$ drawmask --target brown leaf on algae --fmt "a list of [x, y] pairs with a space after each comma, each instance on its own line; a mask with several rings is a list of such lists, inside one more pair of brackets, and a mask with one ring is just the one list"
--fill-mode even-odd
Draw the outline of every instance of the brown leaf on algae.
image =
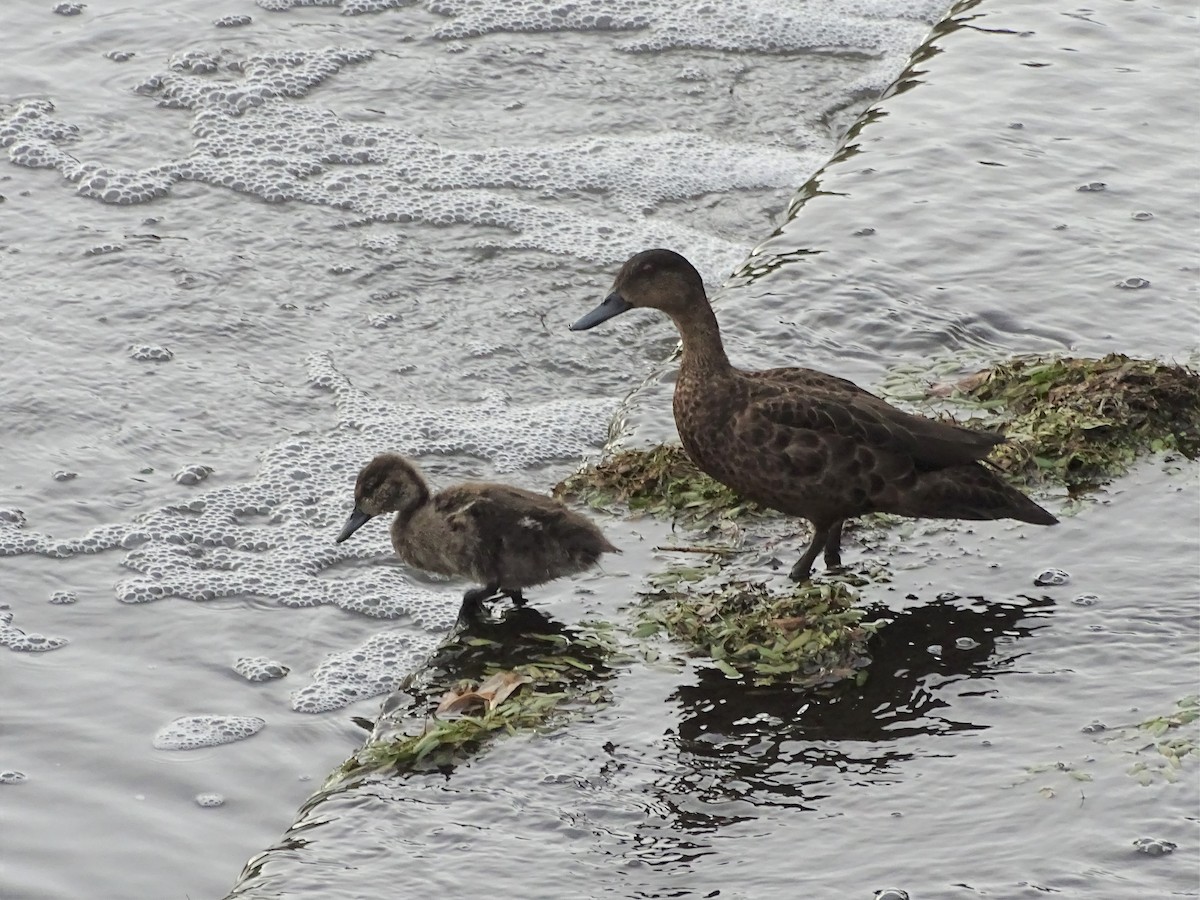
[[482, 707], [488, 711], [495, 709], [523, 684], [532, 680], [529, 676], [510, 671], [501, 671], [492, 675], [477, 687], [472, 689], [447, 691], [442, 697], [434, 714], [462, 714], [476, 707]]

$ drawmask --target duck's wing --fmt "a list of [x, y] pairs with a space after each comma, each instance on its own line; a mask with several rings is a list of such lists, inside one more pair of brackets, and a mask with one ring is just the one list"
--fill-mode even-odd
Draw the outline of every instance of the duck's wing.
[[766, 383], [773, 383], [785, 389], [791, 388], [818, 391], [851, 396], [863, 395], [878, 400], [875, 396], [851, 381], [816, 370], [800, 367], [784, 367], [763, 370], [745, 371], [740, 373], [750, 380]]
[[979, 431], [905, 412], [864, 391], [854, 393], [790, 390], [761, 391], [746, 407], [739, 423], [748, 433], [777, 434], [794, 430], [800, 443], [806, 442], [799, 432], [845, 438], [876, 451], [906, 456], [920, 469], [933, 470], [971, 463], [985, 458], [994, 447], [1006, 439], [1001, 435]]

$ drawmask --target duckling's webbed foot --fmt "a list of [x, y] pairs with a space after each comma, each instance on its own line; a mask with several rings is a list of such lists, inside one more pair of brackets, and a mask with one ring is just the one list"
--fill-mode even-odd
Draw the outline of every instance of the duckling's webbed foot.
[[798, 583], [809, 580], [811, 573], [812, 566], [817, 556], [826, 546], [832, 528], [828, 526], [821, 528], [814, 525], [814, 534], [810, 543], [789, 574], [790, 579]]
[[523, 607], [527, 602], [520, 589], [511, 589], [504, 592], [509, 596], [516, 607]]
[[840, 546], [844, 521], [839, 519], [830, 529], [824, 544], [824, 561], [826, 566], [831, 569], [841, 568], [842, 563]]

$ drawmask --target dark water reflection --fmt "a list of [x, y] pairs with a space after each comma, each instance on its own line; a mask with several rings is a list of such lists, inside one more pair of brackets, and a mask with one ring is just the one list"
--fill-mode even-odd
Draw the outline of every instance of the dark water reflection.
[[[828, 792], [829, 768], [853, 782], [875, 782], [900, 777], [899, 766], [914, 756], [913, 743], [901, 739], [985, 730], [988, 724], [963, 720], [961, 706], [951, 715], [953, 694], [990, 692], [988, 681], [1009, 671], [1024, 654], [1015, 643], [1039, 629], [1056, 604], [1051, 598], [1022, 597], [1000, 602], [946, 596], [898, 612], [871, 640], [869, 676], [861, 688], [851, 683], [820, 693], [777, 687], [749, 688], [712, 668], [699, 669], [699, 683], [680, 686], [671, 698], [679, 704], [681, 719], [673, 737], [684, 773], [662, 781], [659, 787], [673, 823], [689, 831], [705, 831], [755, 817], [739, 813], [724, 815], [713, 812], [712, 805], [745, 802], [737, 809], [774, 805], [815, 809]], [[921, 744], [923, 755], [937, 755], [936, 745]], [[885, 615], [878, 607], [870, 618]]]

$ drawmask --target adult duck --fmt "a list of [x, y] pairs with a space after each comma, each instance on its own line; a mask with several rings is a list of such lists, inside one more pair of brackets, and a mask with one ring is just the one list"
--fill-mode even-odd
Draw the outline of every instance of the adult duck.
[[494, 483], [461, 483], [432, 494], [418, 469], [401, 455], [388, 453], [377, 456], [361, 470], [355, 483], [355, 507], [336, 540], [341, 544], [375, 515], [396, 512], [391, 528], [392, 545], [402, 560], [418, 568], [444, 575], [469, 577], [483, 586], [466, 591], [463, 606], [476, 607], [484, 600], [499, 594], [507, 595], [519, 606], [525, 604], [523, 589], [594, 567], [604, 553], [619, 552], [590, 520], [549, 497], [507, 485]]
[[918, 518], [1011, 519], [1051, 526], [1058, 520], [980, 462], [1005, 438], [904, 412], [846, 380], [804, 367], [744, 372], [730, 364], [700, 275], [687, 259], [671, 250], [655, 249], [635, 254], [621, 269], [606, 300], [571, 326], [572, 331], [586, 330], [633, 308], [656, 308], [671, 317], [682, 338], [682, 358], [674, 394], [674, 414], [683, 449], [701, 470], [758, 504], [811, 521], [814, 537], [789, 574], [794, 581], [807, 580], [817, 555], [823, 551], [826, 566], [839, 567], [843, 521], [873, 511]]

